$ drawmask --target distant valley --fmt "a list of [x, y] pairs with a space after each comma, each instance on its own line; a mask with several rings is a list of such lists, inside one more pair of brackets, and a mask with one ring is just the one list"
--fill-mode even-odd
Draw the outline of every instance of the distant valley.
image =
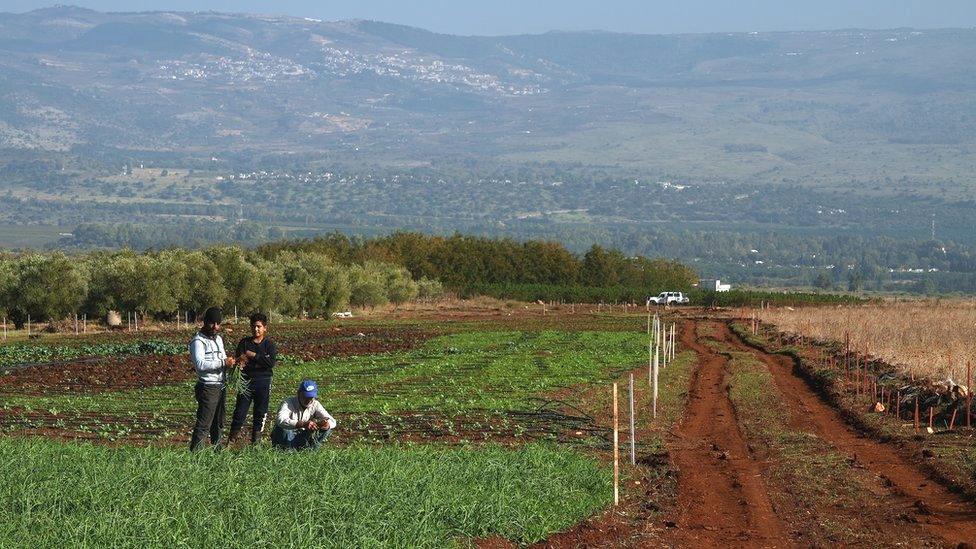
[[[709, 274], [735, 273], [743, 280], [784, 284], [810, 283], [820, 269], [834, 269], [838, 286], [862, 263], [897, 272], [930, 273], [965, 269], [965, 261], [933, 260], [927, 250], [953, 248], [965, 259], [976, 244], [973, 196], [976, 167], [976, 33], [973, 29], [797, 32], [652, 36], [595, 32], [562, 32], [508, 37], [461, 37], [370, 21], [321, 21], [300, 18], [212, 13], [102, 13], [68, 6], [0, 16], [0, 191], [7, 197], [0, 209], [0, 245], [73, 245], [63, 236], [80, 225], [233, 224], [239, 215], [277, 234], [300, 236], [336, 229], [368, 234], [399, 229], [558, 238], [578, 250], [603, 239], [637, 253], [680, 253], [661, 239], [687, 243], [693, 234], [722, 234], [751, 250], [770, 237], [784, 250], [796, 249], [794, 238], [823, 250], [800, 257], [753, 258], [697, 245], [680, 249]], [[835, 238], [861, 238], [900, 251], [884, 259], [829, 254]], [[94, 239], [74, 245], [165, 245], [164, 241]], [[50, 227], [47, 238], [31, 228]], [[772, 275], [770, 263], [786, 270]]]

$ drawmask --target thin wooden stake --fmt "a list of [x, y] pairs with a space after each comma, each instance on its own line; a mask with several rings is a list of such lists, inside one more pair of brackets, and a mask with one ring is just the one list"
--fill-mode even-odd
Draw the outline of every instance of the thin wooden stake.
[[966, 416], [967, 428], [971, 428], [972, 405], [971, 362], [967, 360], [967, 385], [966, 408]]
[[672, 358], [673, 360], [676, 356], [676, 324], [673, 323], [672, 326], [671, 334], [672, 342]]
[[659, 381], [659, 347], [655, 347], [653, 365], [653, 378], [652, 389], [653, 393], [652, 404], [652, 417], [657, 418], [657, 412]]
[[666, 368], [669, 362], [668, 358], [669, 356], [667, 332], [667, 328], [663, 326], [661, 341], [661, 367]]
[[618, 415], [618, 396], [617, 383], [613, 383], [613, 393], [612, 397], [613, 405], [613, 479], [614, 506], [619, 504], [619, 438]]
[[630, 460], [632, 465], [636, 465], [636, 440], [635, 421], [634, 398], [634, 377], [631, 372], [629, 382], [629, 400], [630, 422]]
[[958, 410], [958, 406], [954, 406], [949, 426], [949, 430], [953, 430]]
[[658, 365], [662, 368], [668, 365], [664, 363], [664, 324], [658, 321], [657, 328], [657, 350], [654, 351], [658, 358]]
[[914, 418], [914, 422], [915, 432], [918, 433], [920, 424], [919, 396], [916, 396], [915, 403]]
[[845, 372], [849, 372], [850, 368], [850, 336], [849, 332], [845, 332], [845, 352], [844, 356], [845, 368]]
[[929, 421], [928, 426], [930, 429], [934, 428], [934, 406], [930, 406], [929, 411]]
[[83, 333], [87, 334], [87, 313], [86, 313], [84, 314], [83, 315]]

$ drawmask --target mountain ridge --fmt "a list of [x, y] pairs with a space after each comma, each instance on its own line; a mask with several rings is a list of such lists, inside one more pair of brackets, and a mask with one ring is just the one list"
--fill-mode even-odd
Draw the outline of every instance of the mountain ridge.
[[[432, 159], [469, 159], [506, 164], [538, 162], [638, 169], [665, 177], [763, 181], [874, 181], [891, 173], [909, 173], [928, 181], [966, 177], [975, 162], [976, 104], [967, 97], [976, 89], [976, 76], [966, 60], [976, 57], [976, 31], [971, 29], [919, 30], [910, 29], [656, 35], [594, 31], [565, 31], [505, 36], [452, 36], [407, 26], [367, 20], [326, 21], [290, 16], [167, 11], [107, 13], [63, 6], [0, 18], [0, 148], [65, 153], [82, 146], [121, 150], [168, 150], [195, 156], [221, 151], [259, 150], [271, 154], [323, 154], [361, 164], [365, 150], [372, 162], [400, 164]], [[932, 156], [953, 155], [948, 170], [931, 165]], [[818, 166], [826, 155], [840, 166], [830, 172]]]

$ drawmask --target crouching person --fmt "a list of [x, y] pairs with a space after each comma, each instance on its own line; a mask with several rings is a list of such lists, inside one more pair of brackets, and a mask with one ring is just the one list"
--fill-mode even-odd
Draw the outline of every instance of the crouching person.
[[329, 414], [317, 399], [317, 384], [311, 380], [304, 380], [299, 385], [296, 396], [290, 397], [283, 402], [275, 419], [275, 425], [271, 435], [272, 445], [276, 448], [286, 450], [317, 449], [328, 437], [337, 424], [336, 420]]

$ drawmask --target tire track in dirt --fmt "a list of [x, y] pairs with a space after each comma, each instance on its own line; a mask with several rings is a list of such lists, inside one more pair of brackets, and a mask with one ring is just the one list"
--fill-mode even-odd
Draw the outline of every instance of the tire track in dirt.
[[879, 484], [889, 491], [905, 516], [912, 517], [931, 534], [954, 546], [971, 548], [976, 540], [976, 505], [933, 480], [919, 467], [900, 455], [897, 448], [864, 436], [846, 422], [840, 412], [823, 401], [807, 383], [794, 372], [794, 363], [790, 357], [770, 354], [750, 346], [730, 330], [728, 325], [722, 324], [720, 330], [720, 340], [739, 350], [752, 353], [767, 366], [788, 407], [792, 421], [797, 427], [815, 434], [832, 445], [840, 452], [849, 456], [856, 463], [877, 475]]
[[[672, 433], [669, 444], [673, 462], [678, 472], [678, 506], [673, 543], [681, 547], [788, 547], [792, 545], [772, 505], [761, 477], [762, 464], [752, 458], [738, 425], [728, 391], [728, 358], [698, 341], [694, 322], [685, 322], [681, 342], [684, 348], [694, 350], [698, 357], [698, 366], [695, 372], [684, 417]], [[714, 330], [721, 330], [725, 325], [719, 322], [709, 322]]]

